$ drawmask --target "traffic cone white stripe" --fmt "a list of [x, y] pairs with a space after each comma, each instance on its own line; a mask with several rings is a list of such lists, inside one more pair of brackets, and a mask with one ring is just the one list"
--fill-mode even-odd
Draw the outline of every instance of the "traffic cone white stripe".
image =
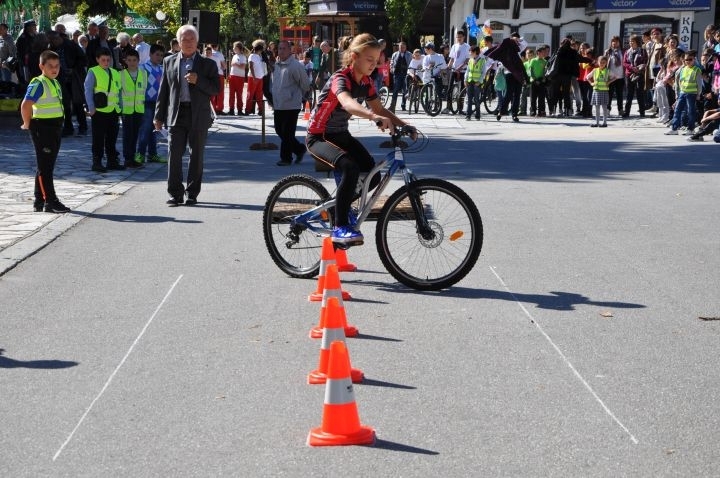
[[333, 328], [331, 329], [327, 327], [323, 329], [323, 334], [321, 346], [321, 349], [326, 350], [330, 350], [330, 345], [333, 341], [338, 340], [345, 342], [345, 335], [344, 328]]
[[353, 382], [348, 378], [344, 378], [342, 379], [327, 379], [326, 386], [324, 404], [327, 405], [346, 405], [355, 402]]

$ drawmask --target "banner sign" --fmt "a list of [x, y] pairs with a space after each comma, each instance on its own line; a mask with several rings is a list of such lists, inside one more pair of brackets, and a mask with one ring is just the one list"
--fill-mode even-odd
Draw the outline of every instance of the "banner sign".
[[586, 11], [595, 13], [601, 12], [636, 11], [666, 11], [670, 10], [681, 11], [699, 11], [710, 10], [711, 6], [711, 0], [590, 0]]

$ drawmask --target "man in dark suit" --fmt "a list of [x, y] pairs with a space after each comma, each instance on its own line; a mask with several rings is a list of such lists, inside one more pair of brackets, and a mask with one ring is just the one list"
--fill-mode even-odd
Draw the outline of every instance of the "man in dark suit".
[[[213, 120], [210, 98], [218, 94], [219, 88], [218, 70], [215, 61], [200, 55], [197, 49], [198, 41], [198, 31], [192, 25], [182, 25], [177, 32], [177, 38], [180, 44], [181, 51], [165, 58], [163, 62], [163, 74], [159, 89], [154, 118], [155, 129], [160, 130], [164, 124], [169, 128], [168, 145], [169, 149], [168, 164], [168, 192], [171, 197], [166, 203], [172, 207], [182, 204], [195, 205], [200, 192], [203, 172], [204, 150], [208, 132]], [[187, 145], [189, 145], [190, 153], [187, 178], [187, 189], [183, 185], [182, 158]], [[184, 202], [184, 194], [188, 196]]]

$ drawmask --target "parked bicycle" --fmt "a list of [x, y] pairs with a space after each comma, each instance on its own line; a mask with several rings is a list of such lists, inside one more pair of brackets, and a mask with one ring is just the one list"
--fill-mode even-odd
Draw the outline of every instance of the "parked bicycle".
[[[480, 95], [480, 103], [484, 105], [486, 112], [493, 115], [497, 113], [498, 107], [497, 95], [494, 88], [494, 80], [495, 74], [494, 70], [491, 69], [486, 73]], [[459, 113], [464, 111], [466, 107], [467, 95], [467, 88], [463, 88], [457, 99], [457, 107], [456, 111]]]
[[[481, 217], [475, 204], [461, 188], [445, 180], [434, 178], [418, 179], [405, 164], [405, 153], [420, 152], [427, 144], [427, 138], [420, 133], [419, 140], [403, 149], [401, 138], [411, 136], [415, 129], [411, 127], [395, 128], [391, 137], [394, 149], [363, 178], [358, 183], [354, 225], [358, 227], [371, 218], [376, 220], [376, 247], [383, 265], [394, 278], [409, 287], [420, 290], [440, 290], [454, 285], [468, 274], [474, 266], [480, 254], [483, 240], [483, 229]], [[263, 213], [263, 230], [266, 246], [275, 264], [291, 277], [308, 278], [319, 273], [321, 241], [332, 234], [335, 199], [319, 181], [309, 175], [295, 174], [281, 179], [272, 189], [266, 201]], [[404, 184], [387, 198], [381, 195], [397, 172], [403, 176]], [[378, 173], [381, 178], [374, 190], [370, 191], [370, 181]], [[382, 201], [379, 211], [374, 207]]]

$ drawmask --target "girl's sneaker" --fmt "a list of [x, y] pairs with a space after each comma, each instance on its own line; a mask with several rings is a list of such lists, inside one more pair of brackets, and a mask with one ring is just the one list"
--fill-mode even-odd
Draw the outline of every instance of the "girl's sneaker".
[[331, 238], [333, 243], [346, 246], [362, 245], [364, 242], [364, 238], [361, 232], [357, 231], [350, 226], [340, 226], [333, 229]]

